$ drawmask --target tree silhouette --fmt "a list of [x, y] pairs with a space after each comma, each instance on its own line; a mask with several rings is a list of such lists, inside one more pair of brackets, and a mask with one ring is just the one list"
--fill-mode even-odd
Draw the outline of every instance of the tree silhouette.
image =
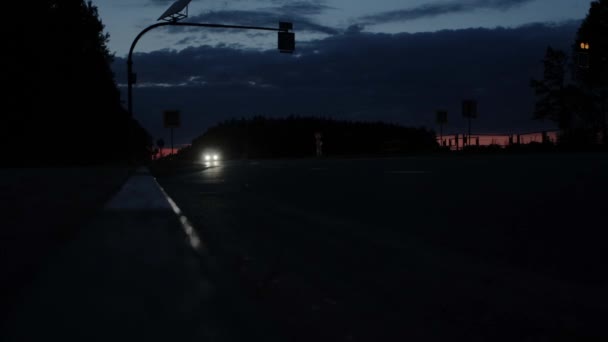
[[[557, 123], [562, 132], [560, 142], [576, 145], [584, 145], [597, 142], [597, 137], [601, 134], [605, 143], [608, 142], [608, 125], [606, 115], [606, 103], [608, 79], [608, 0], [592, 1], [589, 13], [579, 28], [573, 47], [570, 69], [571, 77], [568, 77], [568, 58], [565, 52], [548, 47], [543, 61], [544, 65], [543, 80], [532, 80], [531, 85], [537, 96], [534, 116], [538, 119], [548, 119]], [[588, 63], [580, 63], [583, 57]]]
[[[121, 105], [120, 96], [110, 66], [113, 57], [107, 47], [109, 36], [105, 33], [97, 9], [92, 3], [79, 0], [42, 0], [28, 3], [28, 24], [8, 25], [8, 53], [7, 84], [11, 85], [8, 98], [6, 123], [2, 126], [2, 143], [8, 146], [8, 154], [2, 161], [12, 164], [86, 164], [114, 162], [128, 159], [135, 155], [139, 159], [149, 157], [151, 142], [149, 136], [128, 114]], [[59, 153], [53, 155], [46, 146], [48, 141], [55, 141], [58, 146]]]
[[566, 100], [564, 101], [566, 84], [565, 85], [566, 75], [567, 57], [564, 52], [548, 47], [543, 61], [544, 67], [543, 80], [532, 80], [531, 85], [534, 89], [538, 99], [536, 103], [534, 115], [538, 119], [549, 119], [559, 124], [560, 128], [567, 128], [570, 124], [570, 114], [565, 107]]
[[[585, 53], [588, 61], [588, 67], [583, 68], [577, 67], [573, 67], [573, 77], [583, 92], [587, 95], [587, 99], [590, 103], [588, 110], [587, 120], [594, 132], [601, 131], [605, 143], [608, 143], [608, 120], [607, 116], [608, 78], [608, 0], [599, 0], [591, 3], [589, 12], [579, 28], [573, 50], [574, 53]], [[587, 44], [588, 48], [584, 52], [580, 50], [580, 43]]]

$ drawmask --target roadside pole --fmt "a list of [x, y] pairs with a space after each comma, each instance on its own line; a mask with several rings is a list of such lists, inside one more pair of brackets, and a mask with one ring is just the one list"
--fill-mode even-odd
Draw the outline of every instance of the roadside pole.
[[174, 154], [174, 128], [178, 128], [181, 124], [180, 115], [180, 110], [164, 110], [163, 115], [164, 127], [170, 129], [171, 151], [172, 158]]
[[468, 134], [467, 139], [463, 139], [463, 142], [466, 141], [466, 144], [462, 144], [464, 149], [464, 145], [471, 145], [470, 138], [471, 140], [471, 119], [478, 117], [477, 116], [477, 102], [478, 101], [469, 99], [470, 100], [464, 100], [462, 103], [462, 116], [468, 119]]

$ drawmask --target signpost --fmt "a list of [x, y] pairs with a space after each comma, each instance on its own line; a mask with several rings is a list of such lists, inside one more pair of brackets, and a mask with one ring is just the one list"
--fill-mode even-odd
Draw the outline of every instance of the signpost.
[[463, 146], [467, 144], [467, 140], [470, 142], [471, 132], [471, 119], [473, 119], [477, 117], [477, 101], [473, 100], [464, 100], [462, 103], [462, 111], [463, 117], [467, 118], [468, 120], [468, 137], [469, 139], [465, 140], [463, 138]]
[[180, 112], [177, 110], [167, 110], [163, 112], [164, 126], [166, 128], [170, 128], [171, 130], [171, 152], [172, 156], [174, 154], [173, 133], [173, 128], [177, 128], [180, 127]]

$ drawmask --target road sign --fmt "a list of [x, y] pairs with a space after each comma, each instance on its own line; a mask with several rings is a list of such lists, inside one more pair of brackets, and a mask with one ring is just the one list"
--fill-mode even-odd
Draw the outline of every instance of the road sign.
[[464, 100], [462, 103], [462, 113], [463, 117], [468, 118], [476, 118], [477, 116], [477, 102], [474, 100]]
[[436, 120], [437, 124], [446, 124], [447, 122], [447, 111], [446, 111], [441, 110], [436, 112]]
[[176, 128], [180, 126], [180, 112], [176, 110], [167, 110], [169, 111], [164, 111], [164, 127], [167, 128]]

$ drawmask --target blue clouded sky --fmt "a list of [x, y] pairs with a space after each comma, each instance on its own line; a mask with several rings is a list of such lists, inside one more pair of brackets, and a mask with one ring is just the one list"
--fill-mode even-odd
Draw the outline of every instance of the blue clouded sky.
[[[380, 120], [413, 126], [435, 127], [433, 114], [437, 108], [449, 111], [449, 123], [443, 132], [462, 133], [467, 125], [459, 114], [460, 101], [465, 98], [478, 99], [480, 113], [473, 130], [488, 133], [512, 133], [552, 128], [551, 123], [531, 120], [534, 106], [534, 95], [529, 85], [530, 79], [542, 76], [542, 58], [548, 45], [569, 51], [581, 20], [586, 16], [591, 0], [376, 0], [372, 1], [344, 0], [280, 0], [246, 1], [193, 0], [189, 9], [189, 21], [213, 23], [274, 26], [281, 20], [293, 21], [297, 39], [296, 53], [290, 56], [276, 52], [276, 34], [272, 32], [164, 28], [149, 32], [138, 44], [134, 60], [139, 82], [134, 90], [134, 115], [155, 138], [168, 138], [168, 131], [162, 127], [161, 113], [165, 109], [181, 109], [183, 126], [177, 131], [176, 142], [187, 144], [217, 122], [225, 119], [263, 114], [268, 116], [301, 115], [319, 115], [351, 120]], [[172, 1], [158, 0], [95, 0], [107, 30], [111, 34], [110, 49], [117, 54], [113, 68], [125, 99], [126, 54], [132, 41], [139, 31], [156, 21]]]
[[[365, 32], [409, 33], [478, 27], [494, 28], [498, 26], [513, 27], [528, 23], [543, 22], [558, 22], [574, 19], [583, 19], [588, 9], [590, 1], [582, 0], [375, 0], [295, 0], [254, 0], [250, 1], [238, 0], [229, 1], [219, 0], [193, 0], [189, 7], [190, 17], [221, 23], [238, 23], [253, 22], [260, 25], [273, 26], [281, 19], [294, 21], [299, 41], [322, 38], [331, 34], [331, 29], [340, 32], [360, 24]], [[110, 49], [118, 56], [125, 56], [133, 39], [142, 28], [156, 22], [160, 14], [171, 4], [173, 0], [94, 0], [111, 37]], [[197, 29], [191, 32], [180, 34], [167, 34], [161, 30], [152, 33], [144, 38], [138, 46], [137, 51], [150, 51], [168, 48], [181, 50], [191, 44], [240, 44], [247, 47], [274, 48], [275, 36], [266, 34], [257, 35], [253, 38], [243, 33], [229, 33]], [[187, 37], [190, 44], [182, 44]], [[319, 25], [315, 31], [311, 24]], [[322, 28], [328, 28], [324, 33]]]

